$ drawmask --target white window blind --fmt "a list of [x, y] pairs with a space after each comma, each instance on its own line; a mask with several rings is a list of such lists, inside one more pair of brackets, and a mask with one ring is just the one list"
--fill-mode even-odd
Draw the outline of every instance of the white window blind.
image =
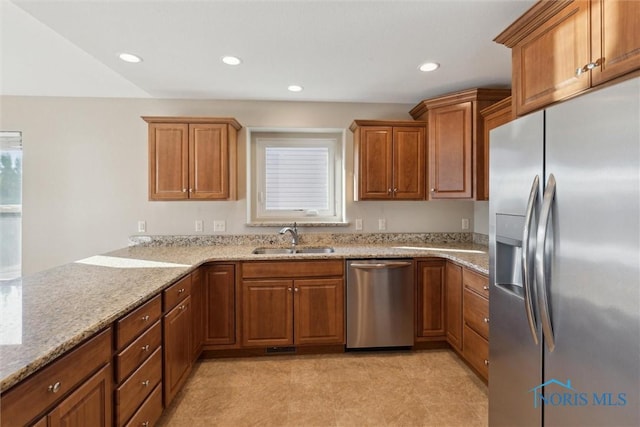
[[267, 210], [313, 210], [317, 211], [329, 209], [329, 149], [325, 147], [265, 147], [265, 206]]

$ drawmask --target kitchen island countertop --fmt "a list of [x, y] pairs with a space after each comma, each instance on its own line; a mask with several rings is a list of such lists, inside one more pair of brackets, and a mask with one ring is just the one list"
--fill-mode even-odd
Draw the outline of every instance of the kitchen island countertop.
[[208, 262], [232, 261], [303, 259], [411, 258], [436, 257], [449, 259], [484, 274], [488, 274], [488, 252], [486, 246], [468, 243], [410, 243], [405, 245], [395, 242], [391, 244], [336, 245], [334, 253], [260, 255], [252, 254], [253, 245], [177, 246], [133, 246], [81, 260], [0, 284], [0, 310], [3, 314], [0, 332], [0, 391], [6, 390], [92, 335], [108, 326], [123, 315], [159, 293], [176, 280]]

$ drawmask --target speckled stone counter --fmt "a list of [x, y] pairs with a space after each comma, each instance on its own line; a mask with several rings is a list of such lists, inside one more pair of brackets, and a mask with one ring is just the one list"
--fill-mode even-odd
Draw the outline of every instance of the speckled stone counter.
[[404, 239], [376, 243], [334, 243], [335, 252], [324, 254], [297, 254], [255, 255], [251, 253], [256, 244], [174, 245], [137, 245], [61, 266], [30, 276], [0, 284], [0, 391], [4, 391], [98, 331], [107, 327], [120, 317], [157, 294], [176, 280], [206, 262], [223, 261], [302, 259], [332, 259], [422, 257], [440, 257], [450, 259], [484, 274], [488, 274], [488, 260], [487, 247], [468, 242], [436, 243]]

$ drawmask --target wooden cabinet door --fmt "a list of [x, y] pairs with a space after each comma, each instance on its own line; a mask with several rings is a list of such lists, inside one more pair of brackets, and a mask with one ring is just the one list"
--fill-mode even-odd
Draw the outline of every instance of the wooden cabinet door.
[[108, 427], [112, 426], [112, 374], [111, 365], [109, 363], [86, 381], [51, 411], [47, 416], [47, 423], [48, 427], [73, 426], [81, 427], [85, 426]]
[[188, 296], [169, 312], [164, 315], [164, 395], [165, 407], [168, 406], [188, 376], [191, 368], [192, 360], [191, 335], [192, 315], [192, 301], [191, 296]]
[[242, 282], [242, 346], [288, 346], [293, 345], [293, 280], [252, 280]]
[[445, 269], [446, 261], [438, 260], [430, 260], [428, 261], [420, 261], [417, 265], [418, 270], [417, 279], [417, 321], [416, 332], [418, 337], [445, 337], [445, 309], [444, 305], [445, 291]]
[[482, 110], [484, 139], [483, 150], [483, 169], [478, 171], [476, 175], [478, 178], [476, 200], [489, 200], [489, 181], [490, 131], [509, 122], [513, 119], [512, 106], [512, 98], [508, 97]]
[[295, 343], [300, 345], [307, 344], [344, 344], [344, 279], [301, 279], [294, 281], [294, 316], [295, 322], [294, 327]]
[[425, 160], [425, 130], [422, 128], [410, 127], [393, 127], [393, 197], [396, 199], [420, 200], [425, 198]]
[[593, 69], [591, 73], [592, 85], [597, 85], [632, 71], [640, 68], [640, 1], [634, 0], [591, 0], [592, 61], [600, 60], [600, 66]]
[[429, 143], [429, 177], [430, 199], [467, 198], [471, 198], [473, 194], [472, 181], [472, 101], [432, 109], [428, 113]]
[[462, 324], [463, 320], [462, 305], [462, 267], [447, 261], [445, 274], [446, 288], [445, 294], [446, 304], [446, 330], [447, 342], [460, 351], [462, 350]]
[[232, 264], [221, 264], [206, 267], [205, 272], [205, 293], [204, 291], [205, 319], [204, 345], [231, 345], [236, 343], [236, 317], [235, 266]]
[[589, 88], [591, 84], [588, 72], [576, 78], [576, 70], [590, 62], [591, 55], [590, 46], [590, 26], [589, 1], [574, 1], [550, 19], [542, 24], [522, 41], [513, 47], [513, 86], [515, 90], [515, 105], [517, 116], [548, 105]]
[[227, 129], [227, 124], [189, 124], [189, 180], [190, 186], [189, 197], [193, 199], [229, 199], [229, 159]]
[[172, 123], [168, 124], [160, 123], [154, 123], [149, 125], [149, 156], [150, 160], [149, 175], [149, 200], [171, 200], [186, 199], [190, 196], [188, 192], [189, 184], [188, 168], [189, 158], [188, 150], [189, 132], [188, 125]]
[[374, 126], [368, 126], [362, 128], [360, 132], [359, 151], [359, 177], [358, 188], [360, 200], [375, 199], [392, 199], [392, 194], [393, 177], [392, 174], [392, 150], [393, 136], [392, 127], [382, 126], [378, 127]]

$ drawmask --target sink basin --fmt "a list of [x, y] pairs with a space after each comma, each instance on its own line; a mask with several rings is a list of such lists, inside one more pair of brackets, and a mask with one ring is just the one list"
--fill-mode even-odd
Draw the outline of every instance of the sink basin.
[[316, 253], [332, 253], [334, 252], [334, 248], [330, 247], [301, 247], [296, 249], [295, 253], [299, 253], [303, 254], [308, 253], [312, 254]]
[[283, 248], [261, 247], [256, 248], [251, 252], [255, 254], [310, 254], [333, 253], [335, 248], [324, 246], [322, 247], [299, 247], [294, 249], [290, 248]]
[[289, 254], [293, 253], [293, 250], [289, 248], [276, 248], [262, 247], [258, 247], [260, 248], [256, 248], [251, 252], [254, 254]]

